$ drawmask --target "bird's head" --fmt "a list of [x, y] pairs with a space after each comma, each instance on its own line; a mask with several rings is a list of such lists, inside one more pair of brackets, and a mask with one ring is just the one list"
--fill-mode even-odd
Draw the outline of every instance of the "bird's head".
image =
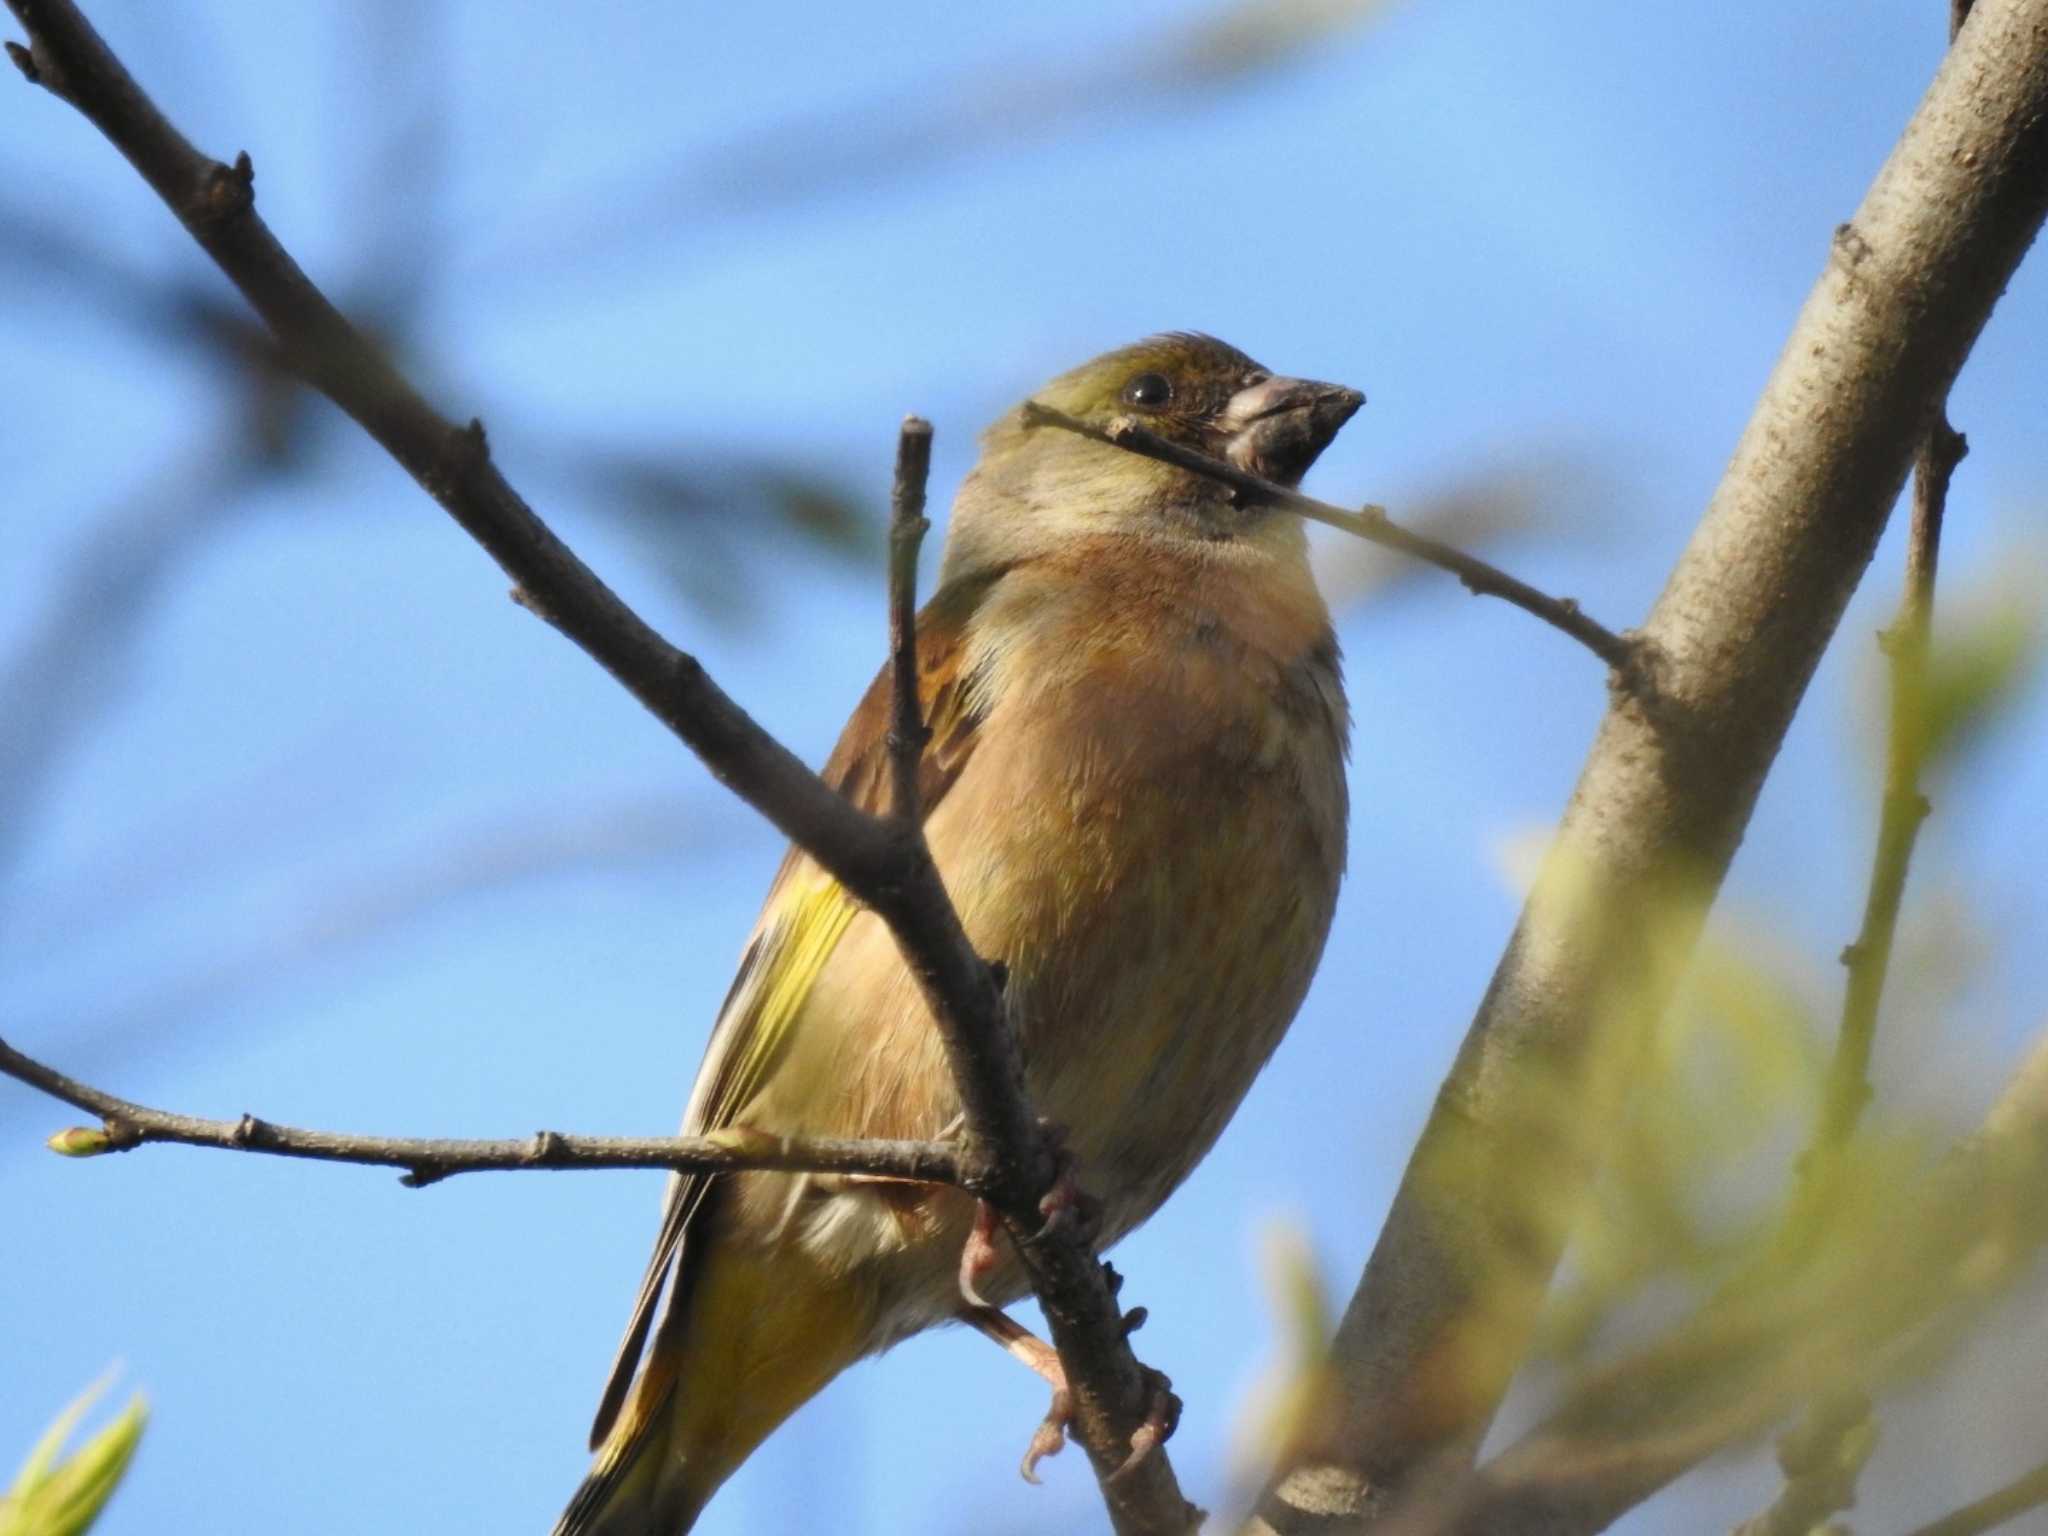
[[1355, 389], [1277, 375], [1235, 348], [1206, 335], [1172, 332], [1106, 353], [1052, 380], [984, 432], [982, 457], [956, 502], [947, 560], [949, 574], [1028, 554], [1054, 541], [1096, 533], [1210, 542], [1239, 539], [1273, 522], [1295, 524], [1292, 514], [1244, 503], [1219, 482], [1081, 435], [1031, 412], [1039, 404], [1098, 429], [1128, 418], [1159, 436], [1292, 487], [1364, 401]]

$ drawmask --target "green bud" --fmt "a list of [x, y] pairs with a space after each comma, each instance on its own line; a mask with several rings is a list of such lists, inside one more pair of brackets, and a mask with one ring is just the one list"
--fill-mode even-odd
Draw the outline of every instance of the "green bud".
[[113, 1150], [112, 1139], [104, 1127], [72, 1126], [54, 1134], [47, 1141], [48, 1148], [61, 1155], [80, 1158], [97, 1156]]

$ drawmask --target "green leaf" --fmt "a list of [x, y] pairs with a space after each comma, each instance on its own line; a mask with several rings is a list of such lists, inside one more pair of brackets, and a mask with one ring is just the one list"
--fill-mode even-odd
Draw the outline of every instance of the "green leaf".
[[1931, 764], [1965, 751], [1998, 717], [2030, 679], [2041, 653], [2043, 629], [2039, 604], [2029, 593], [2009, 587], [1990, 596], [1969, 601], [1958, 618], [1938, 627], [1926, 668], [1924, 739], [1927, 761]]
[[64, 1445], [106, 1386], [109, 1378], [91, 1386], [60, 1413], [27, 1457], [11, 1489], [0, 1500], [0, 1536], [80, 1536], [92, 1526], [122, 1478], [138, 1444], [148, 1414], [145, 1400], [138, 1392], [119, 1415], [84, 1442], [68, 1459], [58, 1459]]

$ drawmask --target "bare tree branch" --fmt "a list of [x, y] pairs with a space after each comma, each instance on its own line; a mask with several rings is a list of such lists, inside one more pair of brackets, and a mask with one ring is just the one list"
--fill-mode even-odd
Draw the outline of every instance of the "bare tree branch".
[[254, 168], [244, 153], [229, 167], [198, 152], [159, 111], [69, 0], [7, 0], [31, 40], [7, 49], [25, 76], [75, 106], [122, 152], [270, 327], [291, 366], [362, 425], [514, 579], [520, 600], [585, 650], [700, 757], [718, 779], [765, 816], [886, 921], [934, 1014], [967, 1123], [959, 1154], [965, 1184], [1000, 1214], [1042, 1304], [1073, 1393], [1076, 1430], [1097, 1472], [1112, 1522], [1121, 1536], [1185, 1533], [1196, 1519], [1160, 1453], [1119, 1474], [1151, 1405], [1151, 1386], [1132, 1352], [1106, 1270], [1073, 1223], [1043, 1222], [1038, 1203], [1054, 1179], [1054, 1161], [1028, 1101], [1015, 1041], [1004, 1022], [996, 978], [973, 950], [921, 838], [850, 805], [750, 718], [690, 657], [659, 636], [560, 541], [493, 465], [480, 421], [460, 428], [435, 412], [310, 281], [254, 210]]
[[1666, 1005], [1806, 685], [1875, 546], [1919, 440], [2048, 210], [2048, 0], [1979, 0], [1919, 109], [1853, 219], [1835, 232], [1825, 266], [1702, 521], [1638, 636], [1650, 688], [1617, 690], [1534, 890], [1438, 1100], [1333, 1346], [1338, 1384], [1329, 1435], [1262, 1503], [1260, 1526], [1289, 1534], [1357, 1528], [1412, 1493], [1415, 1482], [1467, 1468], [1527, 1345], [1627, 1066], [1627, 1047]]
[[923, 1183], [957, 1185], [964, 1182], [955, 1148], [936, 1142], [786, 1137], [736, 1127], [709, 1135], [648, 1138], [575, 1136], [546, 1130], [525, 1138], [487, 1139], [415, 1138], [362, 1135], [295, 1128], [244, 1115], [237, 1121], [205, 1119], [151, 1108], [93, 1088], [23, 1054], [0, 1039], [0, 1072], [102, 1119], [102, 1128], [73, 1127], [50, 1137], [51, 1149], [75, 1157], [127, 1151], [147, 1143], [169, 1143], [314, 1160], [402, 1168], [408, 1187], [421, 1187], [461, 1173], [536, 1169], [567, 1170], [640, 1168], [720, 1173], [754, 1169], [875, 1175]]
[[1474, 594], [1500, 597], [1576, 639], [1623, 677], [1634, 676], [1636, 652], [1631, 640], [1610, 631], [1583, 613], [1575, 599], [1547, 596], [1487, 562], [1444, 543], [1392, 523], [1383, 508], [1371, 505], [1354, 512], [1331, 505], [1155, 434], [1129, 418], [1120, 418], [1105, 430], [1035, 401], [1025, 402], [1026, 422], [1052, 426], [1217, 480], [1254, 504], [1283, 508], [1444, 569], [1454, 575]]
[[918, 772], [929, 733], [921, 713], [915, 614], [915, 593], [919, 550], [930, 523], [923, 516], [933, 434], [929, 423], [912, 415], [901, 426], [892, 493], [889, 547], [889, 630], [892, 682], [892, 705], [887, 745], [891, 768], [891, 814], [901, 827], [922, 839]]

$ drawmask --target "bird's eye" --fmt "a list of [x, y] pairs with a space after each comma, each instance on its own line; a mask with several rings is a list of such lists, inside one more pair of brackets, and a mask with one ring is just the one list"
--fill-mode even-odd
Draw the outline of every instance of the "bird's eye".
[[1159, 372], [1146, 372], [1135, 376], [1125, 385], [1121, 395], [1126, 404], [1145, 410], [1158, 410], [1170, 403], [1173, 396], [1173, 388], [1170, 380]]

